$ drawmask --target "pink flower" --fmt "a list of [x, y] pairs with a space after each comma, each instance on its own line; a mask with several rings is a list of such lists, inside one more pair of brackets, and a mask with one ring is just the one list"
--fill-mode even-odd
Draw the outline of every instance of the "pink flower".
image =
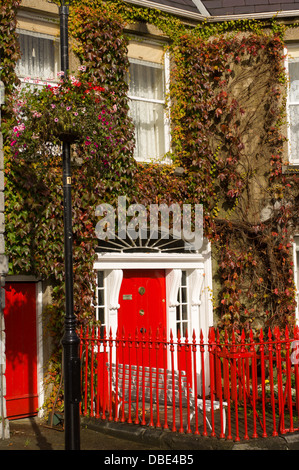
[[57, 122], [58, 122], [58, 118], [55, 118], [54, 121]]
[[24, 130], [25, 129], [25, 125], [23, 123], [17, 126], [14, 126], [13, 131], [15, 133], [17, 133]]

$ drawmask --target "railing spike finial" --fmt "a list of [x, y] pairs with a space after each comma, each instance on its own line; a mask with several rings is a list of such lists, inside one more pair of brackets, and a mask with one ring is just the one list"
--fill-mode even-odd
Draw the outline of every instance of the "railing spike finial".
[[245, 333], [244, 329], [242, 329], [241, 336], [241, 342], [244, 343], [245, 341]]
[[270, 326], [268, 329], [268, 338], [270, 342], [272, 339], [272, 334]]
[[188, 335], [188, 330], [186, 330], [185, 337], [185, 342], [188, 343], [188, 338], [189, 340]]
[[196, 341], [196, 336], [195, 329], [193, 329], [192, 337], [194, 344]]

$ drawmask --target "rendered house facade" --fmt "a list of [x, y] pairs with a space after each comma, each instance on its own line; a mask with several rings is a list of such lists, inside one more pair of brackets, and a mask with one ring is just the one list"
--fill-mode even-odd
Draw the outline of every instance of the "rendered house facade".
[[[214, 321], [212, 295], [214, 287], [213, 280], [212, 251], [209, 242], [205, 240], [200, 250], [190, 252], [184, 249], [184, 239], [179, 243], [173, 238], [162, 244], [148, 238], [140, 244], [131, 240], [117, 240], [113, 243], [99, 243], [98, 258], [94, 266], [97, 276], [97, 286], [96, 319], [101, 321], [101, 325], [114, 331], [121, 326], [135, 330], [164, 328], [182, 332], [195, 330], [197, 334], [202, 330], [206, 336]], [[128, 53], [130, 63], [129, 84], [130, 111], [135, 127], [136, 144], [135, 157], [138, 162], [160, 161], [161, 165], [169, 163], [168, 154], [171, 148], [171, 123], [165, 106], [169, 85], [171, 59], [164, 51], [169, 39], [152, 25], [136, 24], [128, 26], [130, 37]], [[55, 83], [59, 69], [59, 22], [57, 6], [49, 3], [24, 0], [19, 11], [17, 30], [20, 40], [22, 57], [17, 66], [18, 75], [23, 82]], [[270, 1], [249, 6], [238, 2], [186, 0], [182, 1], [132, 1], [126, 3], [169, 13], [195, 27], [205, 20], [212, 24], [241, 18], [270, 19], [275, 15], [287, 23], [297, 22], [299, 16], [298, 1], [278, 4]], [[36, 370], [33, 377], [35, 382], [34, 401], [21, 415], [35, 413], [33, 409], [42, 405], [44, 398], [42, 381], [44, 360], [47, 354], [42, 332], [42, 317], [43, 305], [47, 303], [48, 286], [40, 280], [23, 277], [7, 276], [6, 283], [16, 288], [15, 282], [21, 287], [19, 295], [25, 295], [22, 286], [32, 288], [31, 297], [35, 299], [35, 307], [31, 310], [36, 320], [35, 326], [36, 336], [33, 346], [36, 352], [35, 363]], [[290, 124], [288, 128], [290, 148], [286, 150], [290, 171], [296, 171], [298, 163], [297, 142], [298, 113], [297, 80], [299, 61], [299, 31], [296, 27], [288, 32], [286, 45], [290, 78], [290, 89], [287, 106]], [[298, 287], [299, 231], [294, 241], [294, 276]], [[70, 67], [75, 69], [77, 64], [72, 57]]]

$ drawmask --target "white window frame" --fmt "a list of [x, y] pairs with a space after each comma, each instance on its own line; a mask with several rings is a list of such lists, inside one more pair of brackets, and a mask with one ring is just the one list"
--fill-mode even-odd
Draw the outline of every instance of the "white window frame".
[[60, 47], [59, 49], [60, 40], [59, 38], [48, 34], [33, 31], [17, 28], [16, 32], [19, 34], [25, 35], [33, 37], [36, 37], [40, 39], [46, 39], [54, 42], [54, 65], [53, 78], [47, 77], [32, 78], [27, 76], [23, 77], [23, 76], [18, 75], [22, 85], [24, 84], [28, 84], [41, 87], [49, 84], [58, 83], [58, 73], [60, 70]]
[[[176, 335], [178, 335], [179, 330], [181, 338], [185, 338], [184, 330], [186, 326], [189, 335], [191, 336], [190, 325], [191, 321], [189, 295], [189, 278], [187, 270], [183, 269], [181, 272], [181, 279], [180, 284], [178, 289], [178, 293], [177, 300], [178, 304], [176, 307]], [[183, 309], [185, 305], [186, 311], [186, 319], [183, 319]], [[185, 298], [183, 301], [183, 289], [186, 289], [185, 294]], [[183, 283], [183, 272], [185, 279], [185, 283]]]
[[[290, 118], [290, 106], [299, 106], [299, 102], [290, 102], [290, 94], [289, 90], [290, 86], [290, 77], [288, 82], [287, 97], [287, 120], [288, 124], [287, 128], [288, 146], [288, 161], [290, 165], [299, 165], [299, 153], [296, 158], [293, 158], [291, 148], [291, 141]], [[285, 67], [287, 76], [289, 77], [289, 62], [294, 61], [299, 62], [299, 57], [295, 59], [290, 58], [292, 49], [297, 49], [299, 54], [299, 43], [293, 44], [286, 45], [284, 52], [286, 57], [285, 62]]]
[[[107, 289], [106, 274], [105, 270], [99, 268], [96, 272], [96, 302], [94, 306], [95, 308], [95, 313], [96, 321], [102, 320], [100, 318], [99, 308], [103, 308], [103, 321], [101, 321], [101, 327], [100, 325], [101, 333], [102, 335], [103, 333], [104, 328], [106, 328], [106, 334], [108, 334], [107, 327]], [[103, 274], [103, 285], [101, 286], [98, 285], [99, 273], [102, 272]], [[100, 304], [99, 299], [100, 301], [99, 291], [103, 291], [103, 303]]]
[[[156, 157], [152, 157], [150, 156], [144, 159], [141, 157], [136, 156], [136, 160], [144, 163], [148, 162], [157, 161], [162, 164], [167, 164], [171, 163], [171, 159], [166, 155], [170, 150], [171, 146], [170, 129], [170, 124], [168, 114], [166, 107], [166, 99], [169, 94], [170, 72], [170, 64], [169, 53], [166, 51], [164, 54], [164, 59], [163, 64], [156, 63], [158, 67], [164, 68], [165, 92], [164, 100], [151, 99], [143, 98], [129, 94], [131, 93], [129, 91], [128, 96], [129, 100], [135, 101], [139, 101], [151, 103], [155, 103], [164, 105], [164, 146], [165, 144], [163, 160]], [[136, 63], [153, 66], [154, 62], [147, 61], [143, 59], [139, 59], [128, 57], [130, 63]], [[147, 45], [160, 46], [163, 48], [164, 44], [154, 41], [141, 41], [139, 37], [137, 40], [143, 42]]]

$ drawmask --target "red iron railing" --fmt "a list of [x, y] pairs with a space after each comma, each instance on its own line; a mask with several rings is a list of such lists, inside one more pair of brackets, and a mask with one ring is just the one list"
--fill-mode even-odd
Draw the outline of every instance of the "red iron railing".
[[171, 331], [168, 339], [165, 333], [159, 332], [155, 335], [138, 333], [133, 337], [124, 332], [115, 336], [93, 329], [80, 332], [80, 343], [82, 393], [81, 414], [103, 420], [118, 421], [166, 429], [176, 432], [238, 440], [289, 433], [299, 430], [299, 373], [298, 369], [299, 335], [296, 326], [292, 332], [276, 329], [265, 334], [261, 331], [258, 339], [253, 337], [252, 330], [247, 335], [234, 332], [230, 336], [211, 329], [208, 338], [204, 339], [202, 331], [199, 338], [194, 335], [181, 338], [179, 331], [175, 339]]

